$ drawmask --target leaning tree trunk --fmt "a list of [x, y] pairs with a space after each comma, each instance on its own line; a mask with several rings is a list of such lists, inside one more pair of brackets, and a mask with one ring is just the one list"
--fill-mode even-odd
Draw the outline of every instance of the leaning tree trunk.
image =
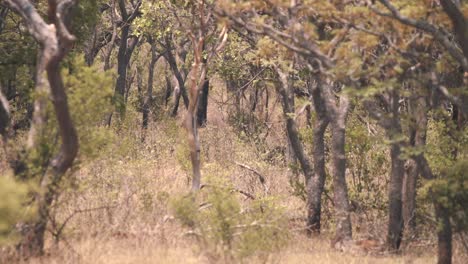
[[307, 218], [307, 229], [309, 233], [320, 233], [321, 225], [321, 200], [324, 189], [326, 175], [325, 168], [325, 144], [324, 137], [326, 129], [329, 123], [326, 113], [325, 105], [319, 87], [313, 87], [311, 90], [314, 108], [316, 113], [316, 117], [313, 124], [313, 150], [314, 174], [307, 186], [307, 191], [308, 195], [307, 204], [308, 213]]
[[[27, 0], [6, 0], [11, 8], [21, 15], [30, 32], [42, 48], [37, 68], [47, 72], [47, 80], [43, 79], [44, 72], [38, 72], [38, 77], [41, 85], [49, 83], [51, 99], [56, 115], [61, 142], [61, 147], [56, 157], [52, 159], [48, 165], [50, 169], [43, 175], [40, 185], [40, 189], [35, 198], [38, 205], [38, 217], [22, 229], [22, 240], [18, 248], [24, 257], [42, 254], [44, 243], [44, 237], [49, 215], [49, 209], [57, 194], [61, 178], [72, 165], [78, 150], [78, 138], [68, 108], [67, 98], [60, 71], [60, 63], [71, 48], [75, 38], [68, 31], [64, 19], [68, 18], [70, 8], [76, 3], [72, 0], [67, 0], [59, 2], [53, 0], [49, 1], [49, 20], [55, 27], [46, 24], [33, 5]], [[37, 136], [29, 139], [36, 140]], [[38, 144], [33, 142], [32, 146]], [[41, 89], [48, 86], [44, 85]]]

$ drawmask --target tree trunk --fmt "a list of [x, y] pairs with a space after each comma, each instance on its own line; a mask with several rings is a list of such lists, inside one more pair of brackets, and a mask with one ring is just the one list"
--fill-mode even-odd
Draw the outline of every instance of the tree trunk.
[[335, 242], [339, 242], [353, 239], [352, 238], [352, 231], [350, 215], [349, 199], [345, 174], [346, 168], [345, 145], [345, 131], [344, 120], [338, 123], [332, 122], [332, 155], [334, 174], [333, 180], [334, 188], [334, 199], [335, 209], [336, 227]]
[[397, 138], [401, 136], [402, 130], [400, 121], [399, 106], [399, 96], [398, 91], [394, 89], [391, 93], [391, 99], [388, 106], [391, 113], [391, 116], [388, 124], [383, 125], [386, 130], [387, 136], [392, 142], [390, 147], [391, 163], [391, 172], [389, 186], [389, 217], [387, 237], [387, 244], [391, 250], [398, 250], [400, 246], [403, 234], [404, 225], [403, 225], [402, 202], [403, 178], [405, 173], [404, 168], [404, 160], [400, 159], [401, 149], [401, 141]]
[[[294, 155], [298, 161], [305, 178], [307, 195], [307, 210], [308, 214], [307, 218], [306, 229], [309, 234], [313, 231], [320, 230], [321, 193], [320, 189], [323, 185], [320, 177], [325, 174], [320, 171], [313, 175], [313, 171], [310, 162], [306, 156], [304, 150], [293, 114], [295, 113], [294, 104], [294, 94], [288, 76], [278, 68], [276, 70], [281, 81], [275, 85], [276, 89], [281, 98], [284, 118], [286, 119], [286, 125], [288, 140]], [[314, 158], [317, 158], [316, 154], [320, 152], [320, 145], [314, 145]], [[314, 165], [322, 165], [321, 161], [323, 161], [324, 166], [324, 160], [314, 159]], [[314, 133], [314, 142], [317, 138]], [[323, 150], [323, 141], [321, 141], [322, 145]], [[326, 124], [323, 130], [325, 130]]]
[[352, 228], [350, 216], [350, 210], [346, 178], [346, 163], [345, 146], [346, 124], [346, 119], [349, 108], [349, 100], [347, 96], [343, 94], [340, 97], [339, 105], [337, 105], [335, 95], [331, 92], [332, 87], [324, 82], [320, 87], [322, 95], [324, 99], [328, 117], [331, 123], [332, 139], [332, 148], [333, 174], [334, 196], [336, 227], [336, 233], [332, 243], [335, 247], [347, 241], [352, 240]]
[[4, 141], [6, 141], [7, 135], [7, 130], [10, 124], [10, 115], [9, 104], [7, 98], [4, 96], [1, 85], [0, 88], [0, 135]]
[[152, 102], [153, 91], [153, 87], [154, 69], [157, 62], [160, 57], [160, 56], [157, 55], [156, 50], [155, 44], [150, 39], [151, 49], [151, 61], [149, 65], [148, 74], [147, 93], [144, 100], [143, 104], [142, 115], [142, 141], [146, 140], [145, 139], [146, 130], [147, 130], [149, 122], [149, 114], [150, 106]]
[[410, 236], [415, 235], [416, 227], [416, 194], [418, 173], [417, 165], [414, 160], [410, 160], [406, 161], [404, 178], [402, 194], [402, 204], [403, 208], [402, 211], [403, 217], [404, 227], [406, 231]]
[[438, 244], [438, 257], [437, 264], [452, 264], [452, 232], [449, 214], [445, 208], [439, 203], [435, 201], [434, 208], [435, 206], [436, 219], [439, 224], [437, 232]]
[[122, 115], [124, 111], [123, 107], [124, 103], [125, 85], [126, 87], [127, 70], [128, 66], [126, 58], [127, 46], [129, 31], [130, 25], [126, 24], [126, 25], [122, 26], [121, 31], [120, 41], [118, 54], [117, 59], [118, 63], [117, 68], [117, 74], [118, 74], [115, 88], [114, 97], [114, 101], [116, 105], [116, 108]]
[[[71, 48], [75, 39], [68, 31], [66, 27], [67, 23], [62, 19], [69, 19], [69, 9], [76, 3], [72, 0], [64, 2], [49, 1], [49, 20], [56, 27], [51, 27], [45, 23], [33, 5], [27, 0], [8, 0], [7, 3], [22, 16], [30, 32], [42, 48], [39, 62], [37, 67], [40, 86], [35, 88], [43, 89], [48, 84], [50, 88], [50, 93], [56, 116], [61, 143], [60, 149], [56, 156], [46, 166], [51, 168], [45, 171], [40, 184], [40, 190], [35, 197], [38, 204], [38, 216], [32, 223], [26, 224], [22, 233], [22, 240], [18, 248], [24, 257], [43, 254], [44, 236], [49, 216], [49, 209], [59, 190], [59, 185], [62, 177], [71, 166], [78, 152], [78, 137], [72, 121], [68, 107], [67, 98], [60, 70], [60, 63]], [[42, 77], [45, 69], [47, 73], [47, 81]], [[34, 147], [39, 143], [34, 141], [30, 144]], [[36, 136], [29, 139], [37, 140]], [[42, 109], [35, 109], [42, 113]], [[43, 117], [39, 116], [43, 121]]]
[[400, 159], [401, 150], [399, 143], [391, 144], [391, 173], [389, 187], [389, 219], [388, 226], [387, 243], [389, 247], [393, 250], [398, 250], [402, 239], [403, 229], [402, 204], [402, 192], [404, 169], [404, 161]]
[[[416, 224], [416, 217], [415, 213], [416, 207], [416, 200], [417, 180], [420, 172], [416, 163], [413, 159], [407, 161], [403, 187], [403, 215], [404, 225], [409, 234], [415, 234]], [[427, 106], [426, 97], [421, 96], [410, 101], [410, 111], [414, 116], [410, 130], [412, 135], [410, 135], [410, 145], [417, 147], [421, 147], [425, 146], [426, 142], [427, 114]]]
[[172, 93], [172, 87], [170, 79], [170, 77], [166, 75], [165, 77], [166, 83], [166, 88], [164, 100], [165, 101], [165, 105], [166, 109], [169, 102], [170, 97]]
[[[197, 114], [198, 106], [198, 98], [200, 89], [198, 81], [202, 83], [205, 79], [206, 73], [206, 65], [199, 61], [193, 64], [191, 72], [189, 75], [190, 86], [190, 98], [188, 110], [186, 115], [185, 124], [188, 134], [188, 143], [190, 151], [191, 162], [192, 166], [192, 173], [193, 177], [192, 182], [192, 191], [196, 191], [200, 189], [201, 182], [201, 178], [200, 151], [200, 144], [198, 134]], [[194, 45], [194, 50], [198, 47]]]
[[207, 78], [206, 77], [201, 90], [200, 100], [198, 105], [197, 116], [197, 120], [198, 124], [200, 127], [204, 127], [206, 125], [207, 121], [208, 102], [209, 88], [209, 79]]
[[309, 233], [320, 233], [321, 225], [321, 200], [326, 178], [325, 165], [325, 144], [324, 137], [326, 129], [329, 123], [329, 121], [326, 115], [326, 111], [322, 96], [318, 87], [311, 88], [311, 90], [314, 108], [316, 113], [316, 118], [313, 125], [313, 151], [314, 171], [314, 175], [307, 185], [307, 191], [308, 195], [307, 204], [308, 213], [307, 220], [307, 229]]
[[[117, 56], [118, 63], [117, 68], [117, 72], [118, 74], [114, 94], [114, 102], [116, 106], [116, 110], [120, 113], [121, 118], [123, 118], [125, 114], [125, 101], [124, 103], [126, 89], [127, 75], [128, 64], [129, 64], [132, 53], [138, 42], [138, 37], [134, 36], [129, 38], [130, 26], [132, 22], [135, 18], [139, 8], [142, 2], [138, 2], [133, 11], [129, 14], [127, 11], [125, 4], [125, 0], [119, 0], [118, 3], [122, 20], [124, 22], [121, 28], [121, 32], [118, 55]], [[108, 125], [110, 125], [112, 116], [111, 114], [108, 119]]]
[[[438, 225], [437, 229], [438, 245], [438, 257], [437, 264], [452, 264], [452, 230], [448, 211], [446, 209], [434, 196], [433, 201], [435, 213]], [[416, 161], [423, 177], [430, 180], [434, 180], [435, 176], [432, 171], [423, 153], [419, 155], [412, 158]], [[432, 192], [429, 190], [429, 194]]]
[[175, 102], [174, 107], [172, 113], [173, 116], [177, 115], [179, 105], [180, 97], [182, 96], [184, 103], [184, 104], [187, 109], [189, 105], [189, 101], [186, 88], [185, 87], [185, 77], [177, 65], [176, 59], [175, 58], [173, 54], [169, 49], [165, 54], [166, 61], [167, 61], [177, 81], [179, 88], [180, 93], [174, 93], [175, 98]]

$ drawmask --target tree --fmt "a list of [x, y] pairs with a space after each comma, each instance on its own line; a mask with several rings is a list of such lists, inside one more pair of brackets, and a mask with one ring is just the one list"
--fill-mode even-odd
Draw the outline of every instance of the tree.
[[[139, 13], [139, 9], [141, 5], [142, 1], [132, 2], [130, 13], [127, 9], [126, 0], [118, 0], [118, 5], [121, 19], [120, 23], [122, 23], [118, 55], [117, 56], [118, 62], [117, 67], [117, 71], [118, 75], [115, 88], [115, 94], [114, 99], [116, 103], [117, 109], [119, 109], [120, 113], [123, 117], [125, 113], [125, 105], [124, 100], [126, 89], [127, 75], [127, 71], [130, 60], [133, 52], [139, 40], [137, 36], [130, 36], [130, 27], [132, 23]], [[111, 122], [111, 115], [108, 121], [109, 126]]]
[[[62, 142], [60, 150], [56, 157], [52, 159], [48, 165], [51, 169], [43, 178], [40, 184], [41, 192], [36, 195], [39, 211], [37, 220], [31, 223], [23, 233], [23, 240], [20, 247], [24, 255], [32, 255], [41, 254], [43, 250], [45, 232], [48, 219], [49, 208], [57, 193], [57, 187], [62, 177], [71, 166], [78, 151], [78, 144], [77, 135], [68, 108], [67, 99], [60, 71], [60, 63], [71, 48], [75, 38], [68, 30], [67, 25], [69, 25], [68, 15], [71, 7], [75, 4], [73, 0], [49, 1], [48, 12], [48, 17], [52, 24], [47, 25], [34, 6], [27, 0], [7, 0], [8, 6], [21, 15], [30, 33], [41, 46], [40, 59], [37, 65], [36, 90], [49, 94], [49, 87]], [[30, 130], [29, 149], [34, 148], [38, 143], [37, 133], [39, 133], [45, 121], [45, 98], [38, 98], [35, 103], [34, 120]], [[47, 72], [47, 79], [44, 78], [44, 72]]]

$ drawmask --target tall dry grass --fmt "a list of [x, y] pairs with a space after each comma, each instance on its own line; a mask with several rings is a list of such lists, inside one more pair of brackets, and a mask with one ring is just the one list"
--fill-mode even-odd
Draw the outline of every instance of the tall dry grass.
[[[168, 205], [170, 199], [175, 196], [185, 194], [189, 191], [188, 154], [184, 141], [184, 132], [180, 127], [181, 121], [163, 117], [156, 122], [152, 122], [144, 144], [139, 141], [139, 118], [130, 118], [117, 135], [117, 140], [105, 150], [99, 159], [81, 166], [72, 176], [74, 180], [66, 183], [71, 187], [60, 196], [55, 205], [46, 245], [47, 254], [43, 257], [26, 261], [30, 263], [204, 263], [213, 262], [195, 240], [173, 217]], [[415, 263], [435, 263], [435, 242], [433, 237], [422, 237], [416, 243], [406, 243], [399, 254], [390, 254], [373, 247], [357, 246], [347, 252], [340, 252], [330, 248], [329, 238], [333, 232], [332, 210], [329, 199], [324, 197], [324, 231], [321, 236], [310, 238], [304, 233], [305, 204], [299, 197], [294, 195], [290, 180], [295, 174], [286, 163], [282, 154], [267, 155], [277, 147], [286, 145], [280, 110], [275, 108], [269, 110], [269, 131], [265, 138], [264, 149], [260, 150], [254, 141], [240, 137], [239, 132], [229, 124], [229, 113], [234, 110], [228, 106], [229, 96], [223, 93], [224, 89], [214, 89], [208, 115], [209, 122], [207, 127], [200, 130], [202, 149], [202, 174], [228, 179], [238, 189], [257, 197], [274, 196], [285, 209], [291, 234], [288, 246], [283, 251], [271, 253], [266, 257], [255, 256], [245, 259], [246, 263]], [[370, 239], [378, 243], [382, 242], [386, 233], [385, 227], [386, 219], [377, 212], [356, 212], [352, 215], [357, 240]], [[455, 263], [463, 263], [465, 256], [460, 245], [455, 246]], [[263, 185], [259, 180], [258, 175], [238, 164], [244, 164], [254, 169], [266, 179]], [[251, 201], [243, 195], [238, 194], [244, 204]]]

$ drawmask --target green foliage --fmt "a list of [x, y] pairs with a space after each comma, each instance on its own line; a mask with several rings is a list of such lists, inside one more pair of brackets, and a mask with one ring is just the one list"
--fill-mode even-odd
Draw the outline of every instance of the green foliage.
[[446, 208], [450, 215], [451, 219], [456, 231], [468, 231], [468, 206], [467, 208], [468, 200], [468, 159], [464, 159], [456, 162], [453, 166], [446, 168], [443, 172], [444, 177], [430, 181], [424, 186], [422, 193], [427, 200], [432, 201], [432, 199], [436, 199], [440, 203]]
[[30, 202], [30, 196], [28, 195], [31, 189], [31, 186], [27, 184], [15, 181], [13, 177], [2, 175], [0, 177], [0, 245], [11, 242], [14, 238], [12, 231], [16, 222], [26, 220], [33, 216], [35, 212], [35, 208], [32, 204], [30, 207], [24, 205]]
[[100, 71], [96, 65], [90, 67], [86, 66], [82, 56], [76, 56], [71, 63], [70, 70], [63, 70], [64, 85], [67, 89], [68, 101], [72, 118], [79, 136], [80, 150], [80, 157], [83, 159], [91, 159], [96, 157], [101, 153], [102, 149], [106, 144], [110, 143], [113, 137], [112, 131], [106, 128], [102, 125], [107, 115], [112, 112], [111, 100], [113, 92], [112, 88], [114, 83], [112, 74]]
[[[285, 246], [287, 242], [288, 236], [285, 219], [281, 209], [276, 204], [275, 199], [269, 198], [256, 200], [245, 206], [242, 205], [234, 187], [222, 180], [210, 178], [206, 188], [200, 193], [194, 194], [173, 199], [170, 204], [175, 217], [185, 226], [191, 228], [190, 233], [195, 235], [201, 247], [210, 256], [216, 259], [221, 259], [225, 261], [238, 260], [255, 255], [267, 255]], [[199, 201], [203, 201], [202, 205], [198, 206]]]
[[71, 31], [77, 38], [78, 42], [77, 44], [83, 45], [85, 41], [88, 34], [92, 34], [93, 29], [100, 17], [99, 6], [105, 2], [102, 0], [88, 0], [86, 1], [76, 1], [79, 3], [72, 10], [72, 15]]

